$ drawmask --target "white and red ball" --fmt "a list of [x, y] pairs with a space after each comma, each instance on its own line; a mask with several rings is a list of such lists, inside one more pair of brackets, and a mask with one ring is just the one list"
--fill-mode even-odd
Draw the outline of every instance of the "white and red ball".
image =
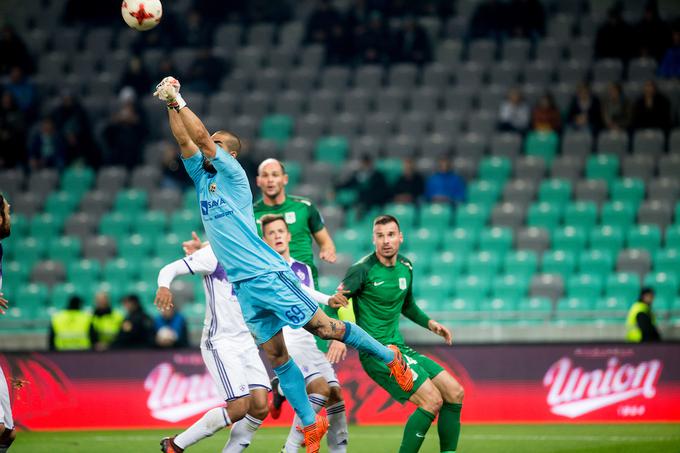
[[132, 28], [139, 31], [145, 31], [155, 27], [160, 22], [162, 15], [162, 5], [160, 0], [123, 0], [121, 7], [121, 13], [125, 22]]

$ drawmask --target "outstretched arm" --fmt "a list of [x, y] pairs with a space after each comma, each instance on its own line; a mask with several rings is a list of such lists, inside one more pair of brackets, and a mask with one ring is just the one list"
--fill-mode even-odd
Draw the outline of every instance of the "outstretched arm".
[[166, 310], [173, 306], [172, 299], [173, 295], [169, 288], [171, 284], [177, 276], [186, 275], [193, 272], [184, 259], [181, 259], [167, 265], [160, 270], [157, 281], [158, 287], [154, 303], [160, 310]]
[[184, 159], [189, 158], [199, 152], [199, 148], [190, 137], [177, 111], [170, 108], [168, 112], [169, 121], [172, 133], [176, 140], [180, 148], [181, 154]]
[[179, 116], [190, 138], [198, 147], [202, 152], [204, 156], [210, 159], [214, 158], [216, 155], [216, 145], [213, 140], [208, 131], [202, 122], [188, 107], [185, 106], [179, 109]]

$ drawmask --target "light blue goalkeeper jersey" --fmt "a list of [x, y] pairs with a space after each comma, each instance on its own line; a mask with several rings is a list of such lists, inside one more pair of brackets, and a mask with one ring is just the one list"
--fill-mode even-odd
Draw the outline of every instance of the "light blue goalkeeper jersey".
[[211, 160], [218, 173], [212, 174], [203, 169], [203, 156], [200, 152], [189, 158], [183, 160], [184, 166], [194, 182], [201, 213], [202, 221], [209, 241], [216, 256], [226, 271], [228, 279], [232, 283], [252, 278], [269, 272], [289, 270], [288, 263], [258, 236], [252, 205], [252, 195], [245, 171], [233, 157], [218, 146], [215, 158]]

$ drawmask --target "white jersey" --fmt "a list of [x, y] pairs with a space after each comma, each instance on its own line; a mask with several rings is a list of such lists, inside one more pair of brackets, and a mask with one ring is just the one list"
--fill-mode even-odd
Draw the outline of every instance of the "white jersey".
[[192, 254], [167, 266], [159, 273], [158, 285], [168, 287], [167, 275], [163, 275], [165, 269], [171, 266], [176, 268], [175, 275], [198, 274], [203, 276], [206, 304], [206, 311], [200, 347], [204, 349], [216, 349], [224, 347], [235, 347], [242, 348], [245, 342], [254, 343], [251, 333], [245, 323], [240, 306], [225, 271], [218, 261], [211, 247], [209, 245]]

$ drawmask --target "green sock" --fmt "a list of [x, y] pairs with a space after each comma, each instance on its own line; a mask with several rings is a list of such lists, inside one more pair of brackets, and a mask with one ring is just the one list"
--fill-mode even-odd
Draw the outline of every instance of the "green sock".
[[424, 440], [426, 434], [435, 418], [435, 415], [421, 408], [417, 408], [415, 412], [410, 416], [405, 426], [403, 438], [399, 451], [399, 453], [414, 453], [418, 452]]
[[440, 451], [443, 453], [456, 451], [461, 428], [460, 419], [462, 404], [444, 402], [439, 414], [438, 425], [438, 431], [440, 442]]

